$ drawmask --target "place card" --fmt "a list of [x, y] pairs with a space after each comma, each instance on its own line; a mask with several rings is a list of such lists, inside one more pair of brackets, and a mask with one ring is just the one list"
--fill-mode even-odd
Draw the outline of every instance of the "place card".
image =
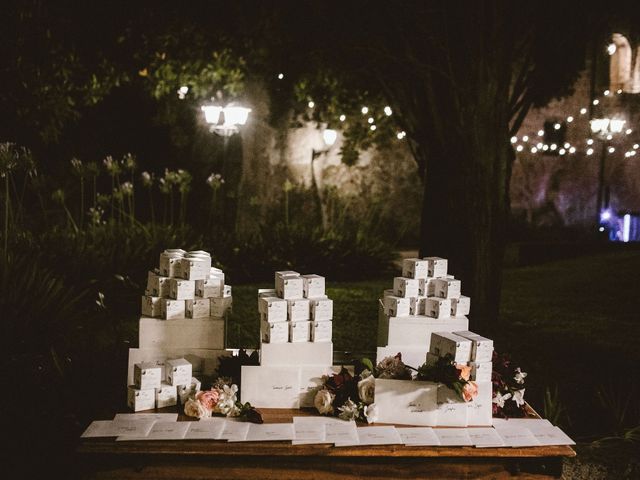
[[553, 424], [549, 420], [540, 418], [511, 418], [507, 419], [499, 418], [493, 418], [492, 422], [495, 429], [515, 427], [523, 427], [533, 431], [536, 429], [553, 427]]
[[441, 446], [472, 446], [473, 443], [466, 428], [435, 428], [434, 432], [438, 438]]
[[90, 424], [81, 436], [83, 438], [106, 437], [114, 437], [129, 436], [133, 437], [146, 436], [152, 428], [156, 420], [152, 419], [144, 420], [117, 420], [95, 421]]
[[410, 446], [439, 446], [440, 442], [432, 427], [415, 427], [413, 428], [398, 428], [396, 429], [402, 440], [403, 444]]
[[200, 439], [219, 440], [226, 425], [226, 419], [222, 418], [212, 418], [196, 421], [186, 422], [184, 423], [189, 423], [189, 428], [184, 437], [185, 440], [194, 439]]
[[539, 446], [540, 444], [533, 434], [529, 429], [522, 427], [503, 427], [505, 428], [496, 429], [496, 431], [502, 439], [505, 447], [522, 447]]
[[249, 402], [259, 408], [299, 408], [300, 402], [300, 369], [296, 367], [241, 366], [241, 399], [243, 403]]
[[491, 427], [482, 427], [478, 428], [468, 428], [467, 430], [469, 435], [475, 447], [497, 447], [504, 446], [504, 442], [495, 429]]
[[325, 443], [325, 438], [326, 428], [324, 423], [310, 422], [305, 422], [303, 421], [295, 422], [295, 417], [293, 422], [295, 438], [292, 442], [294, 445], [311, 444], [316, 444]]
[[341, 446], [358, 445], [358, 436], [355, 422], [347, 421], [340, 421], [340, 423], [328, 423], [325, 425], [326, 431], [325, 439], [327, 443], [333, 443], [336, 447]]
[[387, 445], [402, 444], [403, 442], [395, 427], [391, 426], [370, 426], [364, 427], [357, 428], [358, 440], [358, 445]]
[[540, 445], [548, 446], [557, 445], [575, 445], [575, 442], [558, 427], [556, 426], [549, 427], [546, 427], [530, 430]]
[[115, 441], [133, 441], [142, 440], [146, 441], [159, 440], [183, 440], [191, 422], [180, 422], [160, 421], [156, 421], [146, 436], [133, 437], [131, 436], [119, 436]]
[[126, 413], [119, 413], [115, 415], [113, 421], [138, 421], [142, 420], [171, 421], [178, 421], [178, 413], [132, 413], [134, 414]]
[[387, 423], [422, 426], [435, 426], [438, 420], [437, 399], [437, 392], [438, 384], [431, 382], [423, 382], [408, 380], [390, 380], [377, 378], [375, 382], [375, 398], [379, 413], [379, 423]]
[[251, 423], [246, 437], [244, 441], [290, 441], [295, 439], [294, 427], [293, 423], [283, 423], [257, 424]]
[[235, 421], [227, 419], [227, 422], [226, 422], [222, 432], [220, 438], [226, 440], [230, 442], [239, 442], [244, 441], [247, 435], [251, 423], [245, 422]]

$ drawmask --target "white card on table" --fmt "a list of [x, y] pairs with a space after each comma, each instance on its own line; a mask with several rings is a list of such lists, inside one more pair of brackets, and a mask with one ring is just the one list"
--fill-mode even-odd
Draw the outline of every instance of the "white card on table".
[[228, 420], [225, 425], [220, 438], [226, 440], [230, 442], [237, 442], [244, 441], [247, 435], [249, 428], [250, 424], [247, 422], [234, 421]]
[[379, 413], [378, 422], [383, 423], [424, 426], [435, 426], [438, 419], [437, 400], [437, 384], [432, 382], [423, 382], [408, 380], [397, 380], [375, 379], [375, 400]]
[[257, 424], [251, 423], [246, 437], [244, 441], [290, 441], [295, 439], [294, 428], [293, 423], [283, 423], [261, 424]]
[[434, 432], [438, 438], [441, 446], [472, 446], [473, 444], [466, 428], [435, 428]]
[[120, 436], [115, 440], [120, 441], [147, 440], [182, 440], [184, 437], [189, 427], [189, 422], [161, 421], [156, 421], [147, 435], [139, 437], [124, 436]]
[[533, 431], [540, 428], [546, 428], [553, 427], [553, 425], [550, 421], [546, 419], [536, 418], [512, 418], [506, 419], [498, 418], [494, 418], [492, 422], [495, 429], [518, 427], [523, 427]]
[[403, 443], [408, 446], [439, 446], [440, 442], [432, 427], [415, 427], [413, 428], [398, 428], [396, 429], [401, 438]]
[[493, 427], [482, 427], [478, 428], [468, 428], [467, 430], [470, 437], [472, 441], [474, 446], [479, 447], [497, 447], [504, 446], [504, 442], [497, 432]]
[[122, 436], [143, 437], [149, 433], [156, 421], [153, 419], [135, 420], [131, 421], [125, 420], [118, 420], [96, 421], [91, 423], [81, 436], [82, 438], [103, 437], [118, 437]]
[[295, 422], [295, 416], [294, 418], [294, 429], [295, 439], [292, 443], [295, 445], [308, 444], [317, 444], [325, 442], [325, 436], [326, 428], [324, 423], [308, 422]]
[[557, 445], [575, 445], [574, 441], [562, 431], [559, 427], [551, 426], [552, 427], [538, 428], [534, 430], [530, 430], [540, 445], [548, 446]]
[[114, 421], [134, 421], [145, 420], [168, 421], [178, 421], [178, 413], [119, 413], [114, 416]]
[[213, 418], [188, 422], [190, 425], [185, 435], [184, 439], [204, 439], [217, 440], [221, 439], [221, 436], [226, 424], [226, 419], [220, 418]]
[[531, 431], [524, 427], [504, 427], [496, 430], [502, 439], [505, 447], [522, 447], [539, 446], [540, 444]]
[[347, 421], [342, 421], [339, 423], [328, 423], [325, 425], [326, 429], [325, 439], [327, 443], [333, 443], [337, 446], [344, 445], [357, 445], [358, 439], [357, 431], [355, 422]]
[[299, 408], [300, 400], [300, 367], [295, 367], [241, 366], [241, 401], [244, 403], [248, 402], [259, 408]]
[[401, 444], [403, 443], [401, 438], [394, 426], [370, 426], [364, 427], [357, 428], [358, 438], [358, 445], [388, 445]]

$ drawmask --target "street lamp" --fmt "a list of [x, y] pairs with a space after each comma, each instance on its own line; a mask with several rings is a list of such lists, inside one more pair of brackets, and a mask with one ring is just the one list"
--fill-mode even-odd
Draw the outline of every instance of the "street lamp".
[[609, 205], [603, 205], [604, 201], [605, 183], [605, 166], [607, 151], [613, 152], [613, 147], [609, 147], [608, 141], [612, 139], [613, 134], [622, 132], [625, 124], [625, 120], [612, 118], [595, 118], [590, 121], [590, 126], [593, 133], [601, 140], [602, 146], [599, 169], [598, 182], [597, 202], [596, 207], [597, 211], [596, 216], [601, 223], [602, 219], [602, 209]]
[[206, 122], [211, 125], [210, 130], [215, 133], [224, 137], [228, 137], [238, 132], [240, 126], [244, 125], [247, 121], [251, 109], [231, 103], [224, 107], [216, 105], [207, 105], [200, 107], [204, 113]]

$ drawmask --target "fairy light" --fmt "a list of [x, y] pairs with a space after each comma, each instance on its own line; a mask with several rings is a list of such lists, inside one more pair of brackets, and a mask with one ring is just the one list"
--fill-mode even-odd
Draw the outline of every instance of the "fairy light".
[[618, 89], [616, 92], [617, 95], [618, 93], [618, 95], [622, 93], [622, 89]]
[[542, 151], [547, 151], [549, 148], [549, 146], [545, 144], [544, 144], [542, 149], [544, 150]]
[[592, 145], [594, 142], [594, 140], [590, 138], [588, 138], [586, 143], [588, 144], [586, 145]]
[[574, 153], [576, 152], [576, 148], [572, 146], [572, 147], [569, 148], [569, 153], [573, 154]]
[[611, 146], [608, 149], [608, 153], [614, 153], [615, 151], [615, 147]]
[[587, 113], [587, 108], [584, 108], [584, 107], [580, 109], [580, 114], [583, 115]]
[[593, 148], [589, 148], [588, 150], [587, 148], [586, 155], [591, 156], [594, 152]]
[[390, 106], [386, 106], [385, 105], [384, 110], [385, 115], [390, 116], [392, 115], [392, 110]]
[[524, 148], [522, 145], [518, 145], [516, 148], [516, 149], [518, 152], [522, 152]]
[[607, 53], [610, 55], [614, 55], [617, 49], [615, 43], [610, 43], [607, 47]]
[[633, 131], [633, 130], [629, 128], [629, 130], [628, 128], [625, 132], [626, 135], [630, 135]]
[[284, 79], [284, 75], [283, 73], [279, 73], [277, 76], [278, 79], [280, 80]]
[[540, 142], [535, 146], [539, 149], [542, 149], [543, 148], [543, 144], [544, 143]]
[[340, 122], [344, 122], [346, 119], [346, 115], [342, 114], [339, 117]]
[[597, 105], [599, 104], [599, 100], [598, 99], [594, 99], [592, 103], [593, 105]]
[[399, 140], [401, 140], [406, 137], [406, 132], [404, 131], [400, 131], [402, 132], [398, 132], [397, 135], [396, 135]]
[[310, 108], [314, 108], [315, 104], [313, 101], [309, 101], [308, 103], [308, 107]]
[[566, 120], [569, 123], [573, 122], [574, 118], [573, 116], [568, 116]]
[[570, 143], [569, 142], [565, 142], [563, 146], [565, 147], [563, 148], [568, 148], [570, 147]]
[[610, 90], [606, 90], [603, 92], [605, 96], [611, 95], [610, 94]]
[[526, 134], [525, 136], [522, 137], [522, 139], [524, 142], [528, 142], [529, 138]]
[[367, 121], [368, 121], [369, 124], [373, 124], [374, 120], [374, 118], [373, 117], [369, 117]]
[[512, 136], [510, 140], [512, 144], [514, 144], [518, 141], [518, 137], [516, 136]]
[[557, 149], [557, 145], [555, 144], [551, 144], [550, 148], [553, 152], [554, 151]]
[[560, 130], [561, 126], [561, 124], [559, 123], [555, 123], [554, 125], [554, 129], [556, 130]]
[[371, 131], [375, 131], [377, 127], [375, 126], [377, 125], [371, 125], [370, 128]]
[[533, 146], [530, 150], [531, 153], [535, 154], [538, 150], [538, 148], [534, 146], [534, 148]]
[[566, 151], [564, 148], [562, 148], [559, 150], [559, 154], [561, 155], [565, 155]]
[[637, 143], [633, 145], [633, 149], [636, 150], [639, 148], [640, 148], [640, 144], [637, 144]]
[[609, 133], [606, 137], [607, 140], [612, 140], [613, 136], [610, 134]]
[[542, 130], [540, 130], [536, 133], [538, 133], [538, 136], [543, 136], [544, 134], [544, 130], [540, 129]]
[[365, 106], [361, 108], [361, 112], [363, 115], [367, 114], [369, 110], [368, 107]]

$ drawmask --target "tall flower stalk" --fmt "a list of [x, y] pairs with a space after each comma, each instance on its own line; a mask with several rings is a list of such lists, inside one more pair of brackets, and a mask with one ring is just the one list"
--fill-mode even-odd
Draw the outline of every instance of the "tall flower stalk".
[[154, 181], [154, 177], [153, 173], [145, 171], [141, 175], [141, 179], [143, 187], [147, 189], [148, 193], [150, 209], [152, 227], [155, 227], [155, 212], [153, 196], [153, 192], [152, 190]]
[[135, 185], [134, 176], [137, 165], [136, 159], [134, 155], [128, 152], [123, 158], [122, 163], [125, 170], [129, 172], [129, 176], [130, 178], [129, 182], [131, 186], [131, 194], [127, 197], [129, 201], [130, 218], [131, 218], [132, 223], [135, 219]]
[[85, 197], [85, 169], [82, 161], [74, 157], [70, 162], [74, 173], [78, 176], [80, 184], [80, 200], [79, 223], [82, 228], [85, 209], [84, 205]]
[[97, 206], [97, 200], [98, 196], [97, 189], [97, 178], [100, 172], [97, 162], [88, 162], [85, 167], [86, 175], [91, 178], [92, 184], [92, 198], [93, 206], [94, 210]]
[[213, 224], [213, 219], [215, 210], [217, 203], [217, 198], [218, 192], [222, 186], [225, 182], [221, 174], [217, 173], [212, 173], [206, 180], [207, 185], [211, 188], [212, 192], [210, 207], [209, 211], [208, 226], [210, 231]]

